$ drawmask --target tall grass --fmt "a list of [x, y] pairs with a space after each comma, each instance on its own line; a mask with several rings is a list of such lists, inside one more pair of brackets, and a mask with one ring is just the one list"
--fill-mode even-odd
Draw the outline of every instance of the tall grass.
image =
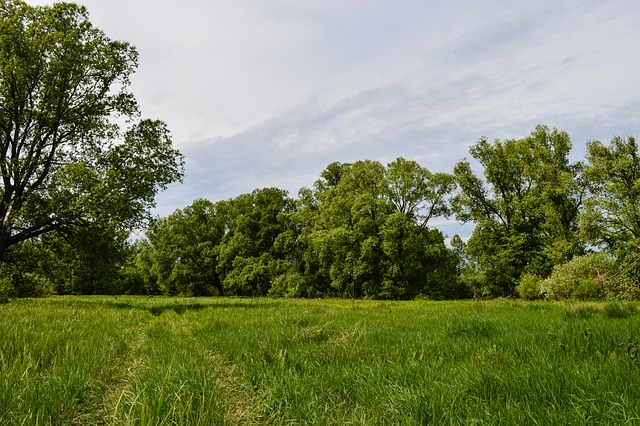
[[632, 424], [640, 421], [640, 316], [633, 305], [569, 304], [501, 300], [486, 302], [397, 302], [318, 300], [115, 298], [40, 299], [0, 305], [0, 424], [115, 424], [120, 425], [201, 424], [596, 424]]
[[102, 396], [108, 392], [113, 378], [118, 376], [124, 368], [123, 361], [130, 340], [144, 315], [136, 310], [120, 311], [100, 305], [48, 300], [42, 301], [21, 300], [0, 306], [0, 424], [82, 424], [96, 422], [106, 414]]

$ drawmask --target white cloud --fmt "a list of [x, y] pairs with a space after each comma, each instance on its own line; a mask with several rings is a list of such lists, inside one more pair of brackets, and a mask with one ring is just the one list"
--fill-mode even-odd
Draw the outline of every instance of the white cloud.
[[640, 38], [640, 4], [633, 0], [602, 2], [592, 0], [482, 1], [369, 0], [306, 2], [295, 0], [174, 1], [164, 0], [85, 0], [93, 22], [113, 38], [130, 41], [140, 52], [140, 66], [132, 87], [146, 116], [165, 119], [174, 133], [174, 142], [188, 155], [185, 185], [175, 185], [158, 199], [157, 214], [166, 214], [199, 198], [224, 199], [265, 186], [279, 186], [294, 193], [302, 186], [311, 185], [328, 163], [373, 159], [388, 162], [398, 156], [416, 159], [431, 170], [450, 171], [478, 138], [523, 138], [540, 123], [566, 130], [573, 138], [576, 155], [582, 155], [586, 139], [608, 140], [615, 134], [637, 134], [640, 128], [637, 42]]

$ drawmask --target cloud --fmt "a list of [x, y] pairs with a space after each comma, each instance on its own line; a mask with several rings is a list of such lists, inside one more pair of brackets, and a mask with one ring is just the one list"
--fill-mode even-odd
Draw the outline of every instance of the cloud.
[[[640, 128], [640, 122], [635, 113], [638, 106], [604, 104], [591, 114], [577, 116], [570, 111], [563, 114], [542, 115], [503, 111], [493, 111], [478, 100], [484, 98], [490, 105], [493, 101], [489, 94], [480, 95], [474, 91], [472, 82], [453, 81], [453, 86], [468, 87], [469, 98], [431, 98], [429, 89], [424, 93], [417, 93], [409, 88], [395, 87], [365, 92], [320, 110], [315, 104], [303, 105], [287, 113], [233, 136], [199, 141], [184, 148], [188, 160], [186, 186], [196, 194], [214, 200], [230, 198], [260, 187], [275, 186], [289, 190], [293, 196], [303, 186], [310, 186], [328, 164], [334, 161], [347, 162], [368, 159], [390, 162], [399, 156], [414, 159], [434, 171], [451, 172], [455, 163], [468, 155], [467, 148], [482, 136], [493, 138], [517, 138], [526, 136], [539, 123], [569, 131], [579, 152], [587, 139], [597, 138], [607, 140], [625, 123], [634, 123], [635, 128]], [[597, 134], [589, 134], [594, 123], [599, 123]]]
[[485, 135], [489, 140], [527, 136], [540, 123], [565, 130], [573, 137], [575, 158], [581, 159], [587, 139], [609, 140], [615, 134], [637, 134], [640, 128], [640, 87], [637, 42], [640, 38], [640, 4], [634, 0], [603, 2], [593, 0], [475, 1], [368, 0], [308, 2], [293, 0], [177, 1], [161, 0], [83, 0], [91, 14], [92, 22], [115, 39], [131, 41], [140, 51], [140, 65], [130, 90], [138, 96], [144, 116], [167, 120], [176, 144], [186, 155], [187, 169], [184, 185], [174, 185], [158, 197], [157, 214], [166, 214], [190, 204], [195, 198], [225, 199], [266, 186], [278, 186], [295, 194], [300, 187], [311, 185], [329, 163], [372, 159], [386, 163], [400, 156], [416, 160], [433, 171], [451, 171], [456, 162], [468, 155], [468, 147]]

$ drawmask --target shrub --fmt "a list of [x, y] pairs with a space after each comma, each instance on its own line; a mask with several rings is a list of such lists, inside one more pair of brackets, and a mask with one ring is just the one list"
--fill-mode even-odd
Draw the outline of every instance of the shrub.
[[540, 291], [546, 298], [556, 300], [562, 299], [577, 298], [583, 300], [592, 300], [600, 298], [607, 295], [606, 287], [607, 281], [612, 275], [616, 264], [614, 258], [604, 253], [593, 253], [582, 256], [577, 256], [567, 263], [555, 266], [552, 271], [551, 275], [540, 283]]
[[7, 302], [9, 299], [17, 297], [46, 297], [54, 293], [53, 285], [50, 280], [40, 274], [29, 272], [23, 272], [13, 264], [4, 263], [0, 263], [0, 302]]
[[526, 273], [521, 276], [518, 284], [516, 287], [516, 291], [519, 297], [526, 300], [533, 300], [540, 297], [540, 281], [538, 277], [530, 273]]
[[53, 294], [54, 287], [50, 280], [43, 276], [35, 273], [26, 273], [19, 275], [14, 275], [14, 287], [18, 297], [47, 297]]
[[300, 297], [305, 295], [305, 288], [304, 277], [298, 273], [286, 273], [276, 277], [273, 282], [272, 286], [269, 290], [268, 295], [272, 297]]
[[10, 280], [3, 276], [1, 277], [0, 278], [0, 304], [5, 303], [7, 303], [9, 300], [13, 295], [13, 287]]
[[572, 293], [572, 297], [581, 300], [598, 300], [603, 298], [604, 294], [604, 290], [603, 283], [599, 282], [594, 279], [587, 277], [578, 280], [576, 285]]
[[640, 300], [640, 253], [634, 252], [630, 252], [623, 258], [619, 260], [617, 270], [606, 282], [606, 291], [608, 299], [628, 300]]

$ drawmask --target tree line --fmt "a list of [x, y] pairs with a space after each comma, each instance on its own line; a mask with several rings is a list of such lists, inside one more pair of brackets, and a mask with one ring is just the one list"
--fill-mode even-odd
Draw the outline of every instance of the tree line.
[[[568, 133], [540, 125], [525, 138], [489, 141], [483, 137], [469, 149], [470, 157], [455, 164], [451, 173], [433, 173], [414, 161], [400, 157], [386, 165], [372, 160], [328, 164], [311, 188], [301, 188], [296, 198], [279, 188], [264, 188], [223, 201], [198, 200], [164, 218], [149, 218], [157, 192], [183, 177], [184, 161], [163, 121], [142, 118], [134, 96], [127, 89], [137, 63], [137, 51], [129, 43], [112, 40], [90, 23], [86, 8], [68, 2], [48, 6], [30, 6], [20, 0], [1, 0], [0, 11], [0, 298], [53, 294], [157, 294], [316, 297], [330, 296], [405, 299], [420, 297], [435, 299], [489, 296], [608, 298], [640, 298], [640, 163], [635, 137], [616, 137], [607, 145], [597, 141], [588, 141], [585, 159], [571, 161], [572, 144]], [[436, 216], [476, 224], [467, 242], [455, 234], [449, 239], [432, 224]], [[131, 242], [131, 229], [145, 227], [144, 238]]]
[[[539, 125], [528, 137], [488, 142], [484, 137], [469, 149], [474, 164], [465, 159], [456, 164], [451, 174], [431, 172], [414, 161], [399, 158], [386, 165], [371, 160], [329, 164], [311, 188], [302, 188], [295, 199], [278, 188], [263, 188], [227, 201], [196, 200], [192, 205], [151, 223], [144, 240], [137, 242], [135, 259], [127, 268], [140, 291], [168, 294], [214, 295], [262, 295], [304, 297], [332, 296], [401, 299], [420, 297], [435, 299], [481, 296], [509, 296], [534, 297], [554, 294], [553, 288], [562, 285], [571, 287], [564, 296], [588, 298], [615, 297], [636, 298], [640, 289], [637, 273], [640, 226], [640, 162], [634, 137], [615, 137], [608, 146], [596, 141], [588, 142], [585, 161], [570, 161], [572, 143], [568, 133]], [[476, 224], [467, 242], [455, 234], [446, 245], [446, 236], [430, 223], [434, 217], [447, 217]], [[582, 262], [585, 266], [554, 284], [562, 267]]]
[[324, 170], [312, 189], [303, 188], [298, 199], [292, 199], [285, 191], [275, 188], [260, 189], [227, 201], [196, 200], [191, 206], [153, 222], [147, 232], [147, 239], [138, 244], [138, 270], [145, 270], [145, 285], [154, 285], [154, 290], [167, 294], [222, 295], [266, 295], [306, 297], [331, 296], [391, 298], [410, 298], [422, 294], [440, 298], [456, 296], [456, 260], [452, 252], [446, 248], [442, 232], [428, 226], [430, 218], [448, 211], [446, 198], [455, 185], [452, 175], [431, 173], [413, 161], [398, 159], [385, 167], [376, 161], [361, 161], [351, 164], [333, 163]]
[[[416, 162], [400, 158], [385, 165], [372, 160], [329, 164], [311, 188], [302, 188], [295, 199], [279, 188], [264, 188], [216, 203], [201, 198], [167, 216], [152, 220], [143, 238], [131, 243], [124, 232], [117, 238], [106, 228], [88, 228], [74, 235], [52, 233], [21, 246], [22, 258], [39, 262], [31, 271], [57, 293], [117, 293], [207, 296], [212, 295], [408, 299], [418, 297], [441, 299], [489, 296], [608, 298], [636, 299], [640, 294], [638, 278], [640, 224], [638, 147], [633, 137], [616, 137], [607, 145], [591, 140], [584, 161], [570, 161], [572, 143], [567, 133], [540, 125], [527, 138], [490, 141], [482, 138], [469, 149], [472, 160], [459, 161], [451, 173], [433, 173]], [[455, 234], [449, 239], [431, 223], [438, 216], [476, 224], [467, 242]], [[38, 283], [26, 280], [28, 293]]]

